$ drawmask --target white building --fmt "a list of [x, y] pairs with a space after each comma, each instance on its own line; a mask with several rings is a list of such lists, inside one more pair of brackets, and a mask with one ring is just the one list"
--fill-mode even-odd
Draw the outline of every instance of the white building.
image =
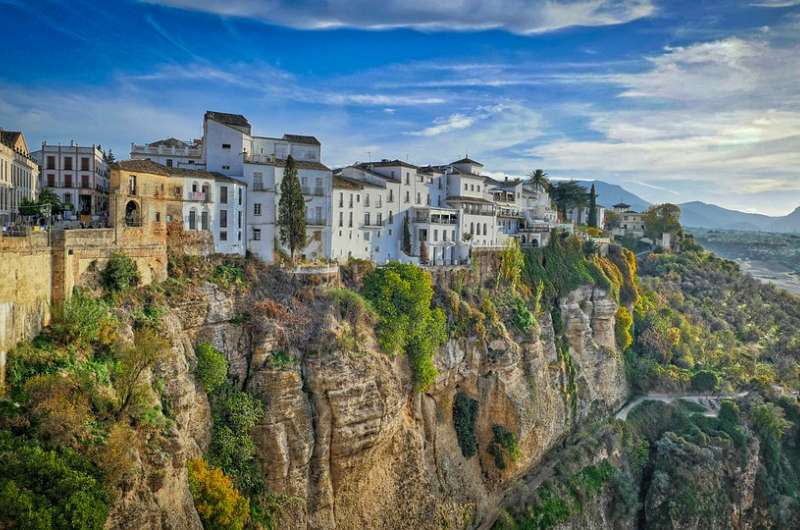
[[[588, 224], [590, 209], [588, 206], [578, 208], [576, 207], [571, 208], [566, 211], [567, 220], [573, 223], [580, 225]], [[602, 229], [605, 223], [605, 207], [598, 205], [595, 208], [597, 216], [597, 227]]]
[[0, 129], [0, 227], [15, 222], [18, 214], [18, 209], [23, 200], [36, 200], [38, 193], [39, 168], [37, 163], [31, 156], [26, 142], [23, 133], [18, 131], [7, 131]]
[[197, 169], [204, 169], [202, 139], [195, 139], [191, 141], [184, 141], [174, 138], [167, 138], [147, 144], [139, 144], [131, 143], [130, 159], [150, 160], [170, 168]]
[[204, 117], [203, 156], [207, 169], [239, 180], [247, 185], [249, 194], [247, 202], [246, 221], [249, 232], [245, 236], [247, 249], [266, 261], [271, 262], [279, 234], [276, 225], [281, 184], [288, 157], [293, 157], [306, 200], [307, 246], [301, 253], [305, 259], [320, 259], [330, 257], [332, 176], [330, 169], [321, 163], [321, 145], [314, 136], [285, 135], [281, 138], [255, 136], [251, 134], [251, 127], [245, 116], [215, 112], [207, 112]]
[[80, 146], [71, 141], [69, 146], [43, 144], [41, 149], [33, 153], [33, 157], [37, 160], [41, 167], [40, 186], [52, 189], [66, 205], [71, 205], [71, 212], [75, 215], [90, 217], [94, 222], [107, 220], [108, 210], [109, 170], [100, 145]]
[[[473, 249], [502, 247], [511, 238], [517, 238], [524, 245], [543, 245], [548, 241], [556, 216], [545, 189], [527, 189], [523, 180], [499, 181], [481, 175], [482, 164], [466, 158], [447, 165], [422, 167], [398, 160], [383, 160], [379, 162], [355, 164], [335, 171], [333, 187], [333, 258], [343, 262], [351, 257], [369, 259], [380, 263], [392, 260], [419, 262], [425, 254], [430, 265], [455, 264], [467, 262]], [[404, 224], [408, 225], [410, 249], [403, 249]]]

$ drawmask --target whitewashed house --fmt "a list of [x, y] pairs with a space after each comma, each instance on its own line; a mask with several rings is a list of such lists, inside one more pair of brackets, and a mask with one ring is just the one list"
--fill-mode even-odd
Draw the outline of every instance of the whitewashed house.
[[35, 159], [31, 156], [23, 133], [19, 131], [8, 131], [0, 129], [0, 227], [8, 225], [17, 219], [18, 209], [24, 200], [35, 200], [38, 195], [39, 166]]
[[131, 144], [130, 158], [134, 160], [150, 160], [169, 168], [190, 169], [204, 169], [202, 139], [196, 139], [189, 141], [185, 141], [174, 138], [167, 138], [146, 144]]

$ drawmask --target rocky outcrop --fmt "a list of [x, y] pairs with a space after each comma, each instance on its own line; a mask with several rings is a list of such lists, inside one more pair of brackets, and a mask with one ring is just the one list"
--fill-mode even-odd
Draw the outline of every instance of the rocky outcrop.
[[[303, 344], [287, 344], [287, 324], [278, 318], [254, 326], [241, 323], [246, 306], [245, 296], [207, 285], [175, 303], [168, 327], [175, 349], [175, 359], [161, 370], [166, 383], [165, 392], [176, 418], [168, 455], [141, 455], [141, 477], [115, 505], [110, 528], [199, 528], [186, 483], [186, 460], [201, 453], [208, 445], [210, 418], [207, 400], [189, 375], [195, 359], [192, 345], [206, 340], [224, 352], [230, 363], [231, 378], [265, 404], [265, 416], [253, 433], [267, 487], [281, 505], [279, 528], [316, 529], [384, 528], [389, 529], [470, 528], [494, 511], [505, 490], [566, 436], [581, 418], [617, 407], [627, 393], [620, 356], [615, 352], [613, 328], [616, 305], [603, 291], [587, 287], [576, 290], [562, 301], [561, 310], [570, 362], [559, 352], [550, 315], [544, 315], [536, 329], [527, 335], [507, 334], [486, 344], [475, 338], [450, 340], [435, 358], [440, 376], [426, 393], [414, 392], [405, 356], [391, 357], [378, 351], [370, 337], [359, 353], [343, 351], [335, 339], [337, 322], [330, 314], [314, 314], [315, 325], [305, 330], [307, 338]], [[478, 446], [477, 456], [463, 458], [453, 424], [453, 400], [460, 391], [479, 402], [475, 430]], [[495, 425], [515, 434], [520, 456], [499, 469], [491, 450]], [[272, 363], [271, 351], [285, 350], [294, 362]], [[575, 396], [566, 393], [570, 377], [574, 378]]]

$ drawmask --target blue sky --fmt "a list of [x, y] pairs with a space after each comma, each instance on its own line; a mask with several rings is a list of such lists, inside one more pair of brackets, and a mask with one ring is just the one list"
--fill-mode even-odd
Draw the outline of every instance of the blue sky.
[[540, 166], [556, 177], [595, 178], [617, 183], [653, 202], [702, 200], [740, 209], [781, 215], [800, 205], [800, 0], [703, 1], [623, 0], [185, 0], [108, 1], [0, 0], [0, 30], [7, 42], [0, 65], [0, 127], [23, 130], [33, 147], [43, 141], [98, 143], [126, 156], [131, 145], [170, 136], [199, 138], [205, 109], [246, 114], [259, 135], [314, 134], [323, 142], [323, 160], [331, 166], [382, 158], [402, 158], [419, 164], [448, 162], [467, 153], [498, 175], [522, 175]]

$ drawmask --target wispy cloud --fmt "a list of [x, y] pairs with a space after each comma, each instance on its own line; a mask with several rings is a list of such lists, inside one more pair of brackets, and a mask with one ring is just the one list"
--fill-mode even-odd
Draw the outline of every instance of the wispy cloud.
[[762, 0], [751, 4], [753, 6], [759, 7], [776, 8], [780, 8], [796, 6], [800, 5], [800, 0]]
[[384, 0], [378, 10], [370, 0], [310, 0], [302, 2], [291, 0], [141, 0], [150, 3], [213, 13], [228, 17], [248, 17], [274, 24], [306, 29], [322, 29], [346, 27], [375, 30], [399, 28], [412, 28], [420, 30], [443, 30], [452, 31], [498, 29], [525, 34], [540, 33], [575, 26], [604, 26], [620, 24], [652, 15], [656, 10], [651, 0], [496, 0], [489, 2], [478, 0], [452, 0], [433, 2], [426, 0]]

